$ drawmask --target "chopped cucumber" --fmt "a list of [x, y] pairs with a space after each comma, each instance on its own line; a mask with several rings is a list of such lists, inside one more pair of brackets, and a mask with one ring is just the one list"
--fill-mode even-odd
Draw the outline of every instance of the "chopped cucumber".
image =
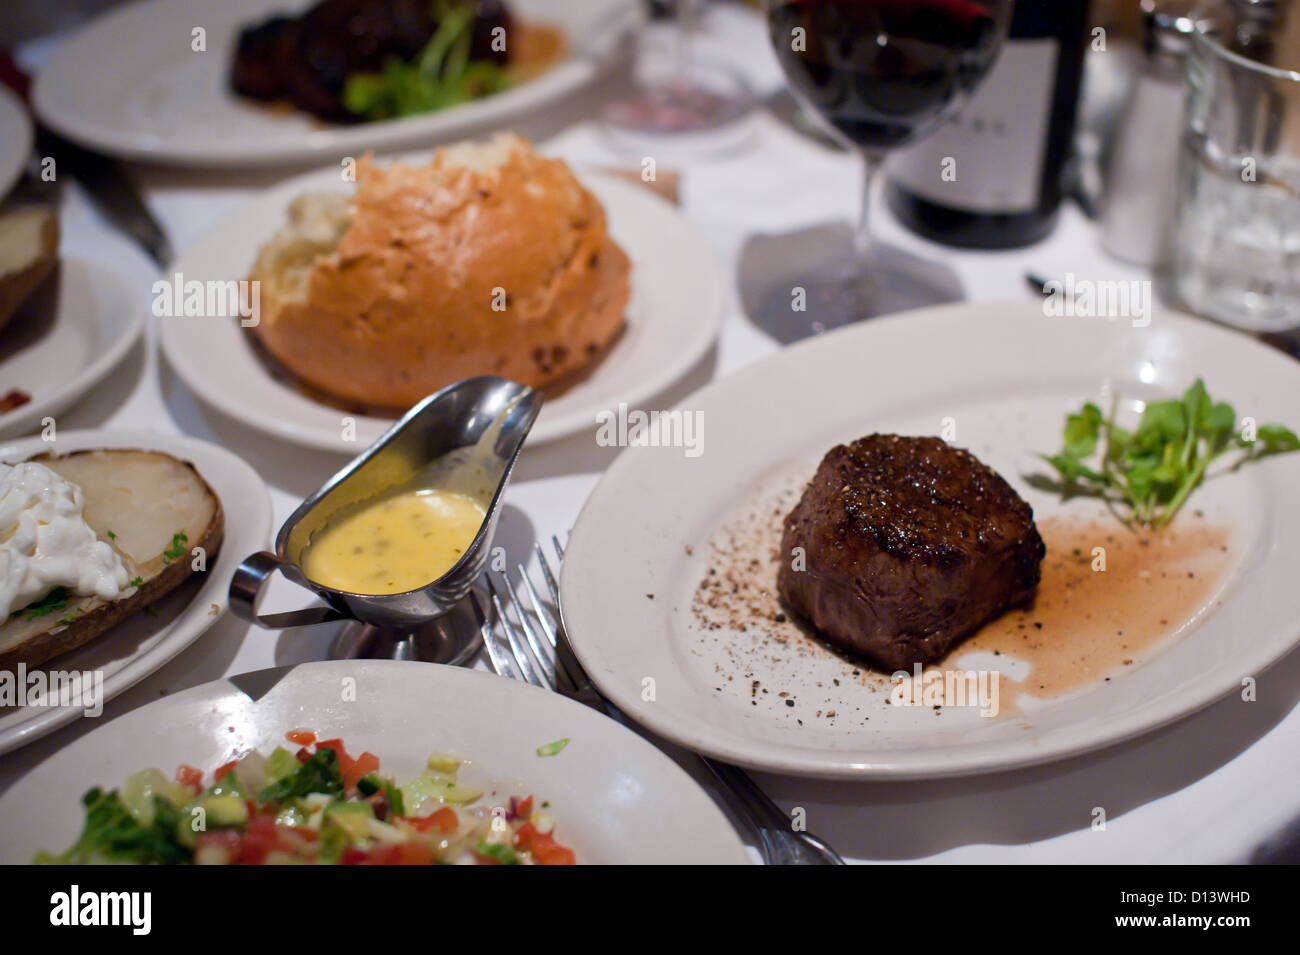
[[242, 800], [247, 798], [248, 795], [232, 768], [207, 791], [207, 795], [219, 796], [226, 795], [233, 795]]
[[376, 821], [371, 806], [363, 802], [334, 802], [325, 808], [323, 827], [336, 826], [343, 830], [350, 841], [354, 842], [365, 838], [369, 833], [370, 823]]
[[554, 756], [561, 752], [570, 742], [570, 738], [564, 738], [542, 745], [537, 748], [537, 755], [545, 757]]
[[263, 768], [267, 785], [296, 772], [301, 765], [293, 753], [282, 747], [277, 747], [266, 760]]
[[421, 812], [421, 807], [431, 799], [440, 803], [459, 804], [472, 802], [483, 795], [483, 790], [459, 784], [453, 779], [444, 778], [440, 779], [433, 776], [420, 776], [400, 787], [400, 791], [406, 814], [427, 815]]
[[158, 769], [147, 769], [129, 777], [122, 788], [119, 798], [122, 804], [137, 822], [147, 826], [152, 823], [155, 813], [154, 795], [164, 799], [179, 807], [186, 805], [190, 798], [189, 792], [178, 783], [167, 778]]
[[206, 794], [195, 802], [195, 808], [204, 809], [206, 824], [209, 828], [222, 828], [241, 827], [247, 823], [249, 816], [247, 804], [242, 796], [229, 792], [222, 794]]
[[429, 769], [441, 774], [455, 774], [458, 770], [462, 763], [461, 759], [447, 754], [435, 753], [429, 756], [426, 764]]

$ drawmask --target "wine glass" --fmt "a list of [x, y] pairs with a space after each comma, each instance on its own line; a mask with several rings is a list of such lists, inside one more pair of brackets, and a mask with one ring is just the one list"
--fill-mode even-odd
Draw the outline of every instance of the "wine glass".
[[1011, 0], [766, 0], [769, 31], [778, 59], [796, 98], [819, 118], [832, 136], [862, 157], [863, 179], [860, 216], [849, 240], [838, 230], [838, 246], [818, 256], [819, 264], [774, 285], [755, 316], [756, 322], [782, 341], [793, 341], [865, 318], [960, 297], [960, 286], [943, 280], [943, 267], [876, 242], [868, 225], [873, 183], [888, 151], [923, 136], [939, 127], [986, 74], [1002, 46], [1010, 16]]
[[690, 140], [704, 146], [725, 146], [730, 139], [715, 134], [737, 125], [754, 104], [752, 95], [740, 76], [719, 65], [700, 62], [694, 51], [694, 34], [704, 14], [704, 0], [671, 0], [669, 7], [672, 24], [672, 54], [665, 61], [655, 63], [650, 76], [639, 78], [637, 91], [629, 97], [608, 104], [601, 115], [606, 129], [619, 140], [640, 149], [647, 146], [662, 147], [670, 140]]

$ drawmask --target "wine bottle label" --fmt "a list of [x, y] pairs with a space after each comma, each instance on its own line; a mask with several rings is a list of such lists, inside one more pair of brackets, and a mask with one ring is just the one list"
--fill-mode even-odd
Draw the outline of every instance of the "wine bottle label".
[[889, 160], [889, 174], [893, 181], [920, 197], [949, 208], [976, 213], [1023, 213], [1035, 211], [1039, 204], [1059, 50], [1058, 40], [1050, 38], [1008, 40], [986, 79], [962, 107], [943, 127], [914, 145], [898, 151]]

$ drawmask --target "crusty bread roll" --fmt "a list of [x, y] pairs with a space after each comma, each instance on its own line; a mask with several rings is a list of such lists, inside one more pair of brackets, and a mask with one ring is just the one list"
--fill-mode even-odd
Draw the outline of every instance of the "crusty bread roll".
[[599, 359], [622, 328], [629, 292], [629, 260], [607, 233], [603, 208], [560, 160], [541, 157], [522, 139], [504, 134], [485, 144], [463, 144], [438, 150], [429, 166], [374, 165], [367, 156], [357, 163], [357, 192], [350, 203], [336, 196], [301, 197], [290, 210], [290, 223], [262, 249], [250, 276], [261, 283], [260, 322], [252, 331], [273, 357], [308, 386], [349, 403], [382, 410], [405, 409], [433, 391], [463, 378], [494, 373], [541, 389], [565, 382]]

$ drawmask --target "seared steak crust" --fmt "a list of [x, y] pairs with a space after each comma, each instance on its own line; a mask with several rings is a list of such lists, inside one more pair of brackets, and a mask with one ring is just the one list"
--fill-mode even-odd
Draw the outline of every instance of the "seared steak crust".
[[829, 450], [796, 506], [785, 519], [778, 589], [791, 609], [812, 623], [827, 640], [891, 672], [937, 661], [990, 618], [1029, 599], [1038, 585], [1045, 547], [1033, 521], [1032, 509], [1001, 476], [965, 450], [951, 447], [938, 438], [874, 434]]

